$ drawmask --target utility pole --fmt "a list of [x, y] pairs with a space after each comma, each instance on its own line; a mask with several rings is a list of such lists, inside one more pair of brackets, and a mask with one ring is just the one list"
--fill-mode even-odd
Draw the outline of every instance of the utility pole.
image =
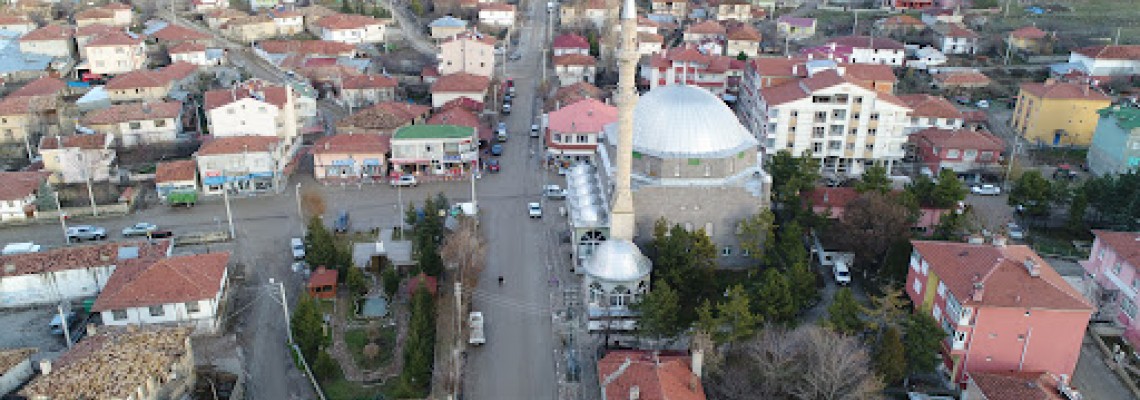
[[[233, 222], [232, 213], [228, 194], [230, 185], [226, 184], [223, 187], [223, 196], [227, 217], [229, 227], [229, 231], [230, 239], [236, 239], [236, 234]], [[225, 178], [228, 174], [223, 170], [223, 178]]]
[[290, 315], [283, 281], [281, 282], [276, 282], [272, 277], [269, 280], [270, 285], [276, 284], [279, 290], [281, 299], [280, 299], [284, 314], [289, 343], [291, 346], [294, 342], [293, 335], [291, 329]]
[[295, 187], [295, 193], [297, 205], [298, 215], [304, 225], [304, 218], [302, 206], [302, 201], [300, 193], [301, 184], [302, 183], [298, 182]]
[[473, 161], [470, 175], [471, 193], [471, 201], [477, 213], [478, 208], [476, 190], [476, 174], [480, 174], [481, 162], [479, 155], [479, 147], [478, 130], [473, 130], [472, 144], [475, 156]]
[[[453, 362], [455, 370], [455, 374], [454, 378], [455, 384], [453, 392], [454, 398], [458, 398], [460, 387], [461, 355], [463, 351], [462, 326], [461, 327], [463, 305], [462, 307], [462, 278], [454, 283], [456, 310], [455, 315], [456, 331], [456, 343], [455, 350], [453, 354]], [[462, 265], [459, 266], [460, 278], [462, 275]]]
[[1116, 32], [1113, 43], [1114, 45], [1118, 45], [1122, 30], [1121, 27], [1117, 27]]
[[60, 222], [63, 233], [67, 244], [71, 244], [70, 238], [67, 234], [66, 213], [63, 212], [60, 201], [58, 192], [53, 186], [49, 186], [51, 189], [55, 204], [57, 208], [56, 209]]

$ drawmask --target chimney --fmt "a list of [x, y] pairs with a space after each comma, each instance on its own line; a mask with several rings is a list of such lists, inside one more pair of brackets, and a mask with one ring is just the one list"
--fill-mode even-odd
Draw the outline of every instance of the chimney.
[[44, 359], [39, 362], [41, 375], [49, 375], [52, 370], [52, 363], [50, 359]]
[[630, 389], [629, 394], [629, 400], [640, 400], [640, 391], [638, 386], [637, 385], [633, 385]]
[[984, 290], [984, 284], [981, 282], [975, 282], [973, 285], [973, 290], [971, 293], [971, 300], [975, 302], [981, 302], [983, 298]]
[[96, 325], [93, 323], [88, 323], [86, 326], [86, 336], [90, 337], [96, 335], [97, 333]]
[[693, 375], [697, 378], [701, 378], [703, 374], [703, 355], [704, 351], [701, 349], [693, 349], [691, 352], [691, 371]]
[[1040, 277], [1040, 267], [1033, 259], [1027, 258], [1023, 263], [1028, 272], [1031, 277]]
[[1047, 78], [1044, 83], [1045, 86], [1052, 86], [1056, 84], [1058, 82], [1053, 78]]
[[998, 234], [993, 236], [992, 240], [992, 244], [996, 247], [1005, 247], [1007, 242], [1007, 238], [1003, 235]]

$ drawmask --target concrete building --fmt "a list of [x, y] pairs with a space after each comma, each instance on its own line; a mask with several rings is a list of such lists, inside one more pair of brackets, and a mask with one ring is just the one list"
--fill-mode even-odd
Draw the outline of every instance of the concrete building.
[[339, 100], [341, 104], [354, 108], [366, 107], [383, 102], [396, 100], [396, 90], [399, 82], [394, 78], [384, 75], [354, 75], [343, 78], [341, 82]]
[[826, 59], [844, 63], [865, 64], [878, 64], [899, 67], [903, 66], [906, 60], [904, 44], [892, 39], [868, 36], [848, 36], [830, 39], [823, 46], [801, 49], [801, 54], [815, 56], [815, 58]]
[[777, 31], [780, 36], [793, 40], [805, 39], [813, 37], [816, 32], [816, 20], [813, 18], [782, 16], [777, 19]]
[[1124, 338], [1134, 346], [1140, 345], [1140, 322], [1137, 305], [1140, 288], [1140, 232], [1118, 232], [1099, 230], [1094, 230], [1095, 239], [1088, 259], [1079, 262], [1096, 286], [1095, 294], [1099, 297], [1097, 304], [1099, 315], [1111, 319], [1124, 328]]
[[234, 17], [227, 17], [224, 22], [219, 27], [225, 36], [235, 41], [252, 44], [258, 41], [275, 38], [277, 37], [277, 25], [272, 18], [264, 15], [255, 15], [251, 16], [242, 14], [240, 16]]
[[153, 264], [121, 266], [113, 273], [92, 307], [92, 312], [101, 313], [103, 324], [108, 326], [147, 325], [162, 325], [187, 326], [202, 334], [216, 333], [220, 327], [219, 311], [227, 288], [228, 278], [227, 268], [230, 257], [228, 252], [177, 256], [159, 260]]
[[133, 242], [106, 242], [98, 244], [69, 246], [43, 250], [39, 252], [13, 255], [0, 255], [0, 265], [6, 266], [0, 275], [0, 308], [16, 308], [40, 305], [51, 305], [59, 302], [94, 297], [101, 291], [117, 267], [136, 264], [148, 264], [169, 256], [173, 248], [169, 240]]
[[431, 38], [437, 41], [441, 41], [463, 33], [467, 30], [467, 22], [461, 19], [450, 16], [444, 16], [432, 21], [429, 25]]
[[117, 153], [113, 147], [114, 139], [112, 135], [101, 133], [96, 134], [63, 136], [45, 136], [40, 139], [39, 151], [43, 161], [43, 171], [51, 172], [50, 182], [69, 184], [93, 182], [105, 182], [111, 180], [111, 171], [116, 159]]
[[475, 130], [470, 127], [453, 125], [424, 125], [407, 126], [397, 130], [391, 138], [391, 161], [392, 175], [414, 175], [424, 179], [457, 179], [465, 177], [478, 166], [478, 138]]
[[677, 84], [701, 87], [722, 98], [727, 94], [736, 92], [740, 79], [729, 79], [743, 74], [744, 62], [731, 57], [705, 52], [691, 46], [685, 46], [669, 49], [662, 53], [655, 54], [649, 58], [648, 64], [641, 68], [640, 77], [649, 88], [654, 88]]
[[[0, 182], [4, 182], [0, 189], [0, 221], [15, 221], [35, 218], [38, 212], [38, 202], [41, 190], [44, 186], [50, 174], [45, 172], [37, 171], [20, 171], [18, 172], [0, 172]], [[52, 193], [41, 193], [47, 195]]]
[[179, 133], [181, 133], [183, 103], [175, 101], [170, 102], [142, 103], [133, 103], [114, 105], [108, 108], [93, 111], [84, 116], [80, 123], [85, 127], [113, 136], [122, 146], [127, 147], [175, 142]]
[[23, 35], [19, 40], [19, 48], [24, 53], [49, 56], [54, 57], [71, 57], [73, 52], [72, 45], [74, 30], [72, 27], [59, 25], [47, 25]]
[[567, 86], [579, 82], [594, 83], [597, 75], [597, 60], [593, 57], [588, 55], [574, 54], [568, 54], [554, 57], [552, 63], [559, 81], [560, 86]]
[[216, 137], [245, 136], [249, 135], [272, 136], [285, 140], [286, 146], [292, 147], [304, 123], [304, 116], [300, 109], [299, 98], [291, 86], [278, 86], [256, 79], [235, 85], [233, 88], [207, 91], [204, 95], [204, 108], [208, 123], [210, 134]]
[[310, 151], [313, 155], [314, 171], [314, 178], [323, 183], [368, 183], [383, 182], [387, 176], [386, 166], [391, 136], [387, 135], [361, 134], [350, 133], [325, 136], [316, 141]]
[[563, 33], [553, 39], [552, 46], [552, 55], [555, 57], [572, 54], [577, 54], [590, 56], [590, 45], [588, 40], [583, 36], [572, 33]]
[[715, 7], [710, 7], [709, 11], [716, 20], [721, 21], [729, 20], [747, 22], [752, 20], [753, 12], [753, 6], [748, 0], [724, 0], [715, 5]]
[[1049, 79], [1042, 83], [1022, 83], [1020, 89], [1011, 123], [1014, 130], [1026, 140], [1032, 143], [1057, 146], [1064, 145], [1086, 146], [1090, 144], [1099, 118], [1097, 111], [1108, 107], [1111, 102], [1110, 98], [1096, 89], [1083, 84], [1060, 82]]
[[971, 30], [964, 27], [958, 24], [938, 24], [933, 27], [935, 40], [938, 48], [943, 53], [949, 55], [971, 55], [976, 53], [978, 49], [978, 45], [979, 35]]
[[202, 67], [220, 66], [226, 63], [226, 50], [218, 48], [208, 48], [206, 45], [194, 43], [183, 43], [167, 49], [173, 63], [183, 62]]
[[1089, 169], [1094, 175], [1119, 174], [1129, 171], [1140, 170], [1140, 109], [1133, 106], [1123, 105], [1115, 105], [1097, 111], [1100, 117], [1088, 151], [1087, 160]]
[[467, 98], [480, 103], [485, 103], [487, 93], [490, 83], [488, 76], [478, 75], [462, 72], [451, 74], [446, 74], [438, 78], [431, 87], [432, 103], [432, 108], [439, 108], [449, 102], [459, 98]]
[[546, 117], [545, 129], [544, 133], [548, 159], [560, 162], [567, 166], [574, 163], [583, 162], [594, 164], [597, 147], [601, 142], [606, 126], [617, 122], [617, 108], [592, 98], [586, 98], [564, 106], [558, 110], [550, 112]]
[[683, 20], [689, 16], [689, 2], [682, 0], [651, 0], [650, 14], [660, 14], [669, 15], [679, 20]]
[[965, 122], [963, 114], [953, 103], [943, 97], [924, 94], [908, 94], [897, 96], [912, 110], [910, 115], [911, 119], [910, 123], [906, 129], [906, 133], [910, 134], [928, 128], [936, 128], [952, 130], [963, 128]]
[[1080, 72], [1102, 83], [1106, 83], [1117, 77], [1130, 77], [1140, 75], [1140, 45], [1101, 45], [1079, 48], [1072, 51], [1069, 58], [1069, 63], [1075, 65]]
[[1001, 155], [1005, 149], [1004, 141], [989, 132], [966, 129], [927, 128], [908, 135], [908, 143], [913, 149], [917, 163], [926, 167], [936, 175], [941, 169], [948, 169], [960, 174], [985, 172], [992, 173], [1002, 172]]
[[165, 201], [169, 194], [175, 192], [192, 192], [196, 193], [199, 189], [197, 171], [197, 163], [193, 160], [180, 160], [157, 163], [156, 168], [155, 185], [156, 191], [160, 198]]
[[338, 14], [321, 18], [317, 23], [321, 30], [320, 38], [324, 40], [340, 42], [349, 44], [378, 43], [384, 42], [386, 35], [387, 21], [361, 15], [345, 14]]
[[174, 90], [185, 90], [197, 85], [198, 66], [184, 62], [175, 62], [160, 69], [131, 71], [110, 79], [104, 86], [109, 98], [112, 103], [137, 102], [159, 102], [167, 99]]
[[441, 75], [447, 75], [459, 73], [464, 73], [488, 77], [493, 76], [495, 65], [495, 38], [477, 32], [469, 31], [455, 36], [441, 43], [440, 48], [438, 70]]
[[25, 15], [4, 15], [0, 17], [0, 30], [4, 31], [13, 32], [21, 36], [34, 30], [38, 27], [35, 22]]
[[76, 26], [83, 27], [94, 25], [100, 25], [126, 27], [130, 26], [133, 22], [133, 13], [131, 6], [122, 3], [113, 2], [94, 8], [90, 8], [76, 13], [74, 17]]
[[754, 58], [759, 56], [759, 49], [762, 36], [752, 25], [746, 24], [739, 24], [741, 25], [729, 29], [726, 35], [725, 55], [731, 57], [737, 57], [742, 54], [749, 58]]
[[228, 136], [213, 139], [205, 143], [194, 156], [198, 166], [198, 175], [202, 178], [203, 193], [207, 195], [220, 195], [225, 188], [236, 194], [251, 194], [277, 192], [282, 190], [288, 172], [287, 167], [293, 155], [292, 150], [283, 139], [273, 136]]
[[433, 107], [394, 101], [387, 101], [361, 110], [337, 122], [337, 132], [341, 134], [349, 133], [362, 134], [390, 135], [400, 128], [413, 124], [423, 123]]
[[1023, 51], [1033, 54], [1040, 54], [1052, 50], [1052, 46], [1049, 37], [1048, 33], [1034, 26], [1027, 26], [1012, 31], [1007, 35], [1006, 40], [1011, 49]]
[[699, 45], [707, 41], [720, 42], [724, 40], [726, 33], [725, 27], [720, 23], [714, 20], [709, 20], [689, 26], [683, 33], [683, 42], [687, 44]]
[[909, 262], [906, 291], [918, 312], [928, 313], [941, 325], [946, 334], [942, 349], [944, 366], [955, 383], [965, 383], [967, 374], [978, 372], [1019, 371], [1040, 371], [1071, 377], [1080, 354], [1086, 327], [1093, 310], [1089, 302], [1028, 246], [1008, 244], [999, 236], [994, 244], [921, 241], [911, 240], [914, 249]]
[[706, 398], [701, 382], [703, 353], [696, 351], [691, 355], [676, 351], [616, 350], [607, 353], [597, 363], [598, 379], [602, 400], [624, 400], [631, 399], [654, 400], [705, 400]]
[[115, 31], [107, 33], [94, 38], [81, 48], [83, 64], [76, 68], [88, 70], [91, 74], [108, 75], [115, 75], [145, 68], [147, 60], [147, 50], [145, 42], [140, 38], [124, 32]]
[[479, 5], [478, 18], [479, 23], [487, 26], [501, 28], [514, 27], [516, 18], [516, 8], [514, 4], [498, 3], [487, 3]]

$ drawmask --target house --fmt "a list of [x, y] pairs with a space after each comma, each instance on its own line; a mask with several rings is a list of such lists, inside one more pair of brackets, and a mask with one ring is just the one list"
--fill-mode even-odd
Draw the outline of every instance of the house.
[[422, 288], [428, 291], [428, 292], [433, 298], [436, 294], [438, 289], [438, 282], [436, 277], [430, 276], [422, 272], [414, 276], [410, 277], [406, 286], [408, 296], [411, 297]]
[[701, 381], [703, 355], [695, 352], [692, 356], [675, 351], [615, 350], [607, 353], [597, 362], [598, 380], [602, 400], [624, 400], [631, 399], [654, 400], [702, 400], [706, 399]]
[[173, 325], [193, 327], [197, 333], [215, 334], [221, 326], [220, 312], [228, 281], [227, 268], [231, 253], [225, 252], [175, 256], [162, 259], [150, 264], [135, 264], [121, 266], [114, 271], [90, 311], [100, 313], [105, 326]]
[[933, 26], [939, 24], [964, 24], [964, 16], [959, 8], [945, 7], [934, 7], [932, 8], [923, 9], [920, 15], [920, 19], [928, 26]]
[[0, 15], [0, 31], [4, 31], [16, 33], [19, 37], [36, 29], [37, 25], [26, 15], [15, 14], [15, 15], [10, 14], [8, 15]]
[[[652, 55], [664, 51], [664, 36], [658, 34], [646, 32], [639, 32], [637, 36], [638, 54], [643, 57]], [[745, 45], [743, 41], [737, 43], [737, 45], [741, 46]]]
[[265, 193], [270, 191], [279, 192], [287, 178], [286, 166], [293, 156], [286, 142], [276, 136], [229, 136], [215, 138], [203, 144], [194, 156], [198, 166], [198, 173], [202, 180], [203, 193], [207, 195], [221, 195], [223, 189], [228, 189], [231, 193], [246, 194]]
[[74, 29], [74, 39], [76, 48], [81, 49], [85, 47], [90, 42], [98, 37], [109, 33], [126, 32], [126, 28], [99, 24], [94, 25], [90, 25]]
[[920, 130], [908, 136], [908, 143], [914, 150], [917, 162], [933, 171], [948, 169], [960, 174], [980, 172], [997, 173], [1004, 167], [1000, 164], [1001, 155], [1005, 148], [1004, 141], [989, 132], [969, 129], [946, 129], [932, 127]]
[[1100, 83], [1106, 83], [1114, 79], [1122, 77], [1126, 78], [1140, 75], [1140, 45], [1101, 45], [1079, 48], [1070, 53], [1069, 64], [1075, 66], [1076, 70], [1083, 74], [1092, 78]]
[[484, 3], [479, 6], [478, 17], [480, 24], [486, 25], [492, 27], [513, 27], [516, 19], [516, 6], [512, 4], [500, 3]]
[[689, 2], [684, 0], [651, 0], [650, 14], [660, 14], [669, 15], [679, 20], [683, 20], [689, 16]]
[[394, 101], [387, 101], [359, 111], [337, 122], [337, 132], [341, 134], [348, 133], [363, 134], [390, 135], [400, 128], [409, 125], [423, 123], [431, 111], [432, 107]]
[[1040, 54], [1052, 51], [1052, 44], [1048, 39], [1049, 35], [1044, 31], [1034, 26], [1027, 26], [1011, 31], [1006, 38], [1007, 44], [1012, 49], [1028, 52], [1034, 54]]
[[1115, 320], [1119, 325], [1124, 327], [1124, 338], [1134, 346], [1140, 344], [1140, 321], [1137, 317], [1138, 290], [1140, 292], [1140, 232], [1117, 232], [1101, 230], [1093, 230], [1095, 239], [1088, 259], [1079, 262], [1089, 276], [1096, 284], [1096, 292], [1100, 297], [1098, 315]]
[[340, 14], [340, 13], [322, 5], [309, 3], [311, 4], [309, 6], [301, 7], [294, 7], [293, 10], [302, 14], [303, 16], [305, 31], [315, 36], [320, 36], [321, 32], [321, 28], [319, 25], [319, 21], [326, 17]]
[[[810, 207], [813, 213], [839, 221], [843, 219], [847, 206], [854, 201], [861, 198], [862, 194], [852, 187], [816, 187], [803, 194], [804, 205]], [[932, 232], [939, 224], [941, 220], [950, 210], [946, 209], [927, 207], [920, 207], [919, 213], [911, 227], [916, 232]], [[891, 191], [890, 196], [896, 196], [902, 193], [901, 191]]]
[[195, 43], [203, 45], [209, 44], [212, 40], [211, 36], [194, 29], [187, 28], [176, 24], [169, 24], [149, 35], [147, 39], [153, 41], [153, 43], [166, 46], [171, 47], [186, 43]]
[[82, 125], [93, 130], [113, 136], [123, 147], [169, 143], [176, 141], [177, 135], [181, 132], [183, 103], [175, 101], [170, 102], [159, 102], [133, 103], [114, 105], [108, 108], [93, 111], [84, 116], [81, 120]]
[[461, 19], [449, 15], [438, 18], [429, 24], [431, 38], [437, 41], [441, 41], [460, 34], [467, 31], [467, 22]]
[[0, 143], [15, 144], [20, 144], [27, 148], [35, 145], [39, 138], [44, 135], [56, 135], [68, 132], [59, 125], [63, 125], [64, 114], [55, 111], [63, 108], [62, 103], [58, 98], [51, 96], [20, 96], [10, 95], [0, 100]]
[[229, 4], [228, 1], [220, 0], [191, 0], [191, 11], [197, 14], [203, 14], [213, 10], [228, 8]]
[[989, 77], [980, 72], [974, 71], [958, 71], [939, 73], [933, 75], [933, 87], [940, 89], [976, 89], [986, 87], [990, 85], [992, 81]]
[[63, 136], [45, 136], [40, 139], [39, 150], [44, 165], [43, 170], [52, 173], [50, 182], [69, 184], [93, 182], [105, 182], [111, 180], [111, 171], [115, 161], [117, 153], [112, 146], [114, 141], [113, 135], [101, 133], [96, 134]]
[[53, 361], [40, 362], [41, 373], [17, 393], [25, 399], [60, 399], [71, 398], [157, 400], [191, 392], [195, 385], [194, 358], [190, 337], [192, 331], [188, 328], [147, 327], [143, 328], [99, 327], [97, 333], [94, 328], [88, 336]]
[[7, 396], [20, 387], [33, 377], [34, 373], [31, 360], [31, 356], [39, 351], [37, 348], [17, 348], [0, 350], [0, 396]]
[[367, 16], [350, 14], [338, 14], [321, 18], [316, 24], [321, 30], [320, 38], [324, 40], [340, 42], [348, 44], [375, 43], [380, 43], [385, 40], [387, 21]]
[[914, 51], [913, 56], [906, 61], [906, 65], [909, 67], [921, 70], [933, 69], [935, 67], [946, 64], [948, 61], [948, 57], [938, 50], [930, 46], [925, 46]]
[[940, 51], [948, 55], [971, 55], [976, 53], [978, 49], [978, 34], [958, 24], [938, 24], [933, 26], [935, 42]]
[[267, 14], [273, 21], [277, 31], [277, 36], [291, 36], [300, 34], [305, 32], [304, 15], [300, 12], [288, 10], [270, 10]]
[[207, 12], [204, 17], [208, 27], [213, 30], [221, 30], [229, 21], [237, 19], [249, 17], [249, 14], [238, 10], [227, 8], [220, 8]]
[[731, 57], [738, 57], [742, 54], [748, 58], [754, 58], [759, 56], [759, 48], [762, 36], [751, 24], [740, 24], [737, 26], [729, 29], [726, 36], [726, 44], [724, 54]]
[[135, 70], [115, 77], [109, 80], [104, 87], [108, 94], [110, 101], [114, 103], [131, 102], [151, 102], [164, 100], [176, 89], [185, 89], [196, 81], [198, 69], [195, 65], [184, 62], [177, 62], [156, 70]]
[[257, 48], [271, 56], [283, 57], [296, 54], [315, 56], [354, 58], [356, 55], [356, 49], [354, 45], [338, 42], [322, 40], [267, 40], [258, 43]]
[[382, 102], [395, 100], [398, 81], [394, 78], [383, 75], [351, 75], [343, 78], [340, 89], [340, 102], [350, 107], [357, 108], [365, 107]]
[[705, 41], [719, 41], [723, 40], [726, 34], [726, 28], [720, 23], [714, 20], [708, 20], [689, 26], [683, 33], [683, 42], [690, 44], [699, 44]]
[[1068, 385], [1069, 376], [1058, 376], [1050, 373], [1037, 371], [997, 371], [993, 372], [975, 372], [969, 373], [965, 391], [962, 395], [964, 399], [1007, 400], [1025, 400], [1029, 399], [1040, 400], [1078, 400], [1083, 398], [1079, 393]]
[[255, 11], [267, 9], [273, 9], [278, 7], [282, 2], [281, 0], [249, 0], [249, 5], [251, 10]]
[[909, 94], [897, 96], [911, 109], [911, 121], [906, 130], [907, 134], [932, 127], [951, 130], [959, 129], [964, 126], [964, 118], [962, 112], [948, 100], [943, 97], [924, 94]]
[[170, 193], [181, 192], [189, 192], [196, 193], [199, 189], [198, 185], [197, 166], [195, 160], [177, 160], [157, 163], [156, 167], [155, 182], [155, 188], [158, 195], [164, 202]]
[[751, 21], [753, 16], [753, 11], [752, 4], [746, 0], [722, 0], [714, 7], [710, 7], [712, 17], [718, 21], [722, 21], [731, 20], [745, 22]]
[[135, 264], [148, 264], [169, 256], [173, 248], [169, 240], [139, 241], [105, 242], [97, 244], [68, 246], [46, 249], [39, 252], [11, 255], [0, 255], [0, 264], [6, 266], [0, 275], [0, 308], [16, 308], [40, 305], [53, 305], [59, 302], [93, 297], [100, 293], [117, 267]]
[[89, 42], [81, 49], [86, 68], [91, 74], [108, 75], [115, 75], [145, 68], [147, 60], [147, 50], [144, 41], [140, 38], [122, 31], [114, 31], [97, 36]]
[[53, 25], [48, 25], [34, 30], [24, 35], [19, 38], [19, 48], [21, 52], [29, 54], [42, 55], [54, 57], [71, 57], [72, 53], [72, 43], [74, 34], [74, 30], [71, 26]]
[[578, 82], [571, 85], [558, 88], [553, 96], [547, 100], [546, 109], [549, 111], [553, 111], [587, 98], [600, 100], [604, 101], [605, 97], [603, 91], [592, 84], [585, 82]]
[[1097, 111], [1109, 106], [1112, 100], [1097, 89], [1079, 83], [1057, 82], [1051, 78], [1042, 83], [1029, 82], [1021, 84], [1011, 124], [1016, 132], [1029, 141], [1040, 144], [1086, 146], [1090, 144], [1099, 118]]
[[571, 163], [582, 162], [593, 163], [598, 144], [602, 142], [601, 137], [604, 133], [605, 126], [617, 122], [617, 108], [593, 98], [586, 98], [564, 106], [557, 110], [551, 112], [546, 116], [545, 133], [548, 159], [563, 161]]
[[327, 269], [322, 266], [317, 268], [313, 272], [306, 286], [309, 296], [318, 299], [335, 299], [337, 291], [337, 283], [338, 271], [335, 269]]
[[273, 19], [265, 15], [257, 15], [251, 16], [242, 14], [241, 16], [229, 18], [219, 27], [223, 34], [232, 40], [245, 43], [252, 43], [263, 40], [277, 37], [277, 26]]
[[579, 23], [598, 30], [608, 29], [617, 23], [619, 4], [619, 0], [586, 0], [581, 13], [582, 17]]
[[424, 124], [435, 125], [454, 125], [474, 128], [482, 146], [491, 143], [493, 137], [493, 133], [489, 125], [482, 120], [477, 114], [483, 109], [483, 105], [474, 102], [465, 98], [460, 98], [448, 103], [443, 106], [428, 119]]
[[558, 77], [560, 86], [564, 86], [579, 82], [583, 82], [594, 83], [597, 72], [597, 62], [595, 58], [589, 55], [575, 54], [567, 54], [553, 57], [553, 64], [555, 72]]
[[765, 154], [773, 154], [782, 149], [798, 155], [810, 150], [813, 157], [820, 159], [823, 170], [834, 175], [847, 174], [859, 176], [865, 166], [874, 163], [884, 165], [889, 172], [904, 155], [905, 129], [910, 121], [910, 109], [904, 102], [888, 92], [873, 90], [848, 77], [844, 69], [821, 65], [816, 68], [809, 68], [807, 78], [757, 90], [749, 99], [741, 98], [741, 121], [760, 141]]
[[1071, 376], [1080, 353], [1086, 327], [1093, 309], [1087, 300], [1028, 246], [1007, 244], [1000, 234], [993, 243], [962, 243], [911, 240], [913, 248], [906, 280], [906, 292], [915, 305], [915, 312], [929, 313], [943, 328], [947, 336], [942, 344], [943, 362], [954, 382], [964, 383], [968, 374], [979, 372], [1022, 371], [1038, 371]]
[[782, 16], [777, 19], [777, 31], [780, 36], [795, 40], [805, 39], [813, 37], [816, 32], [816, 19], [811, 18]]
[[879, 31], [885, 33], [893, 33], [905, 35], [920, 32], [926, 29], [926, 24], [919, 19], [907, 14], [898, 14], [875, 21], [875, 28]]
[[564, 33], [554, 38], [552, 44], [552, 54], [555, 57], [571, 54], [590, 55], [590, 45], [588, 40], [583, 36], [572, 33]]
[[[0, 172], [0, 182], [4, 182], [0, 189], [0, 221], [6, 221], [23, 220], [35, 218], [38, 212], [39, 193], [44, 188], [50, 174], [40, 171], [23, 171], [19, 172]], [[50, 193], [43, 193], [49, 196]]]
[[296, 137], [300, 135], [301, 117], [297, 97], [291, 86], [277, 86], [257, 79], [238, 84], [234, 88], [207, 91], [204, 95], [204, 110], [207, 118], [210, 134], [217, 137], [253, 135], [274, 136], [285, 139], [290, 147]]
[[385, 167], [390, 144], [390, 135], [342, 133], [323, 137], [317, 140], [309, 151], [313, 155], [314, 171], [314, 178], [323, 183], [353, 183], [383, 181], [387, 174]]
[[478, 165], [478, 140], [475, 130], [470, 127], [454, 125], [423, 125], [406, 126], [398, 129], [391, 139], [391, 172], [392, 176], [410, 174], [420, 176], [429, 176], [447, 178], [460, 178], [466, 176]]
[[1118, 174], [1140, 170], [1140, 111], [1137, 107], [1124, 104], [1119, 104], [1097, 111], [1100, 117], [1088, 151], [1087, 160], [1090, 171], [1097, 176], [1108, 174]]
[[649, 58], [648, 65], [642, 66], [639, 77], [651, 88], [675, 84], [684, 84], [702, 87], [721, 98], [727, 93], [736, 91], [738, 81], [730, 80], [730, 76], [742, 74], [744, 63], [731, 57], [703, 52], [690, 45], [681, 47], [671, 48], [662, 53], [655, 54]]
[[444, 76], [459, 73], [464, 73], [487, 77], [492, 77], [495, 66], [495, 48], [496, 38], [473, 31], [468, 31], [446, 40], [440, 44], [439, 62], [438, 69], [439, 73]]
[[464, 72], [450, 74], [445, 74], [437, 79], [431, 87], [432, 101], [433, 108], [437, 108], [450, 101], [460, 97], [468, 98], [483, 103], [485, 102], [485, 96], [491, 80], [486, 76], [477, 75]]
[[801, 50], [801, 54], [808, 55], [818, 55], [819, 57], [840, 62], [860, 64], [878, 64], [899, 67], [905, 65], [905, 48], [903, 44], [889, 38], [880, 38], [869, 36], [846, 36], [828, 40], [823, 46], [806, 48]]
[[202, 67], [220, 66], [226, 62], [226, 49], [221, 49], [209, 48], [205, 45], [196, 43], [184, 43], [173, 46], [167, 50], [172, 62], [176, 63], [183, 62]]
[[93, 25], [101, 25], [127, 27], [133, 23], [133, 12], [130, 6], [125, 4], [112, 2], [95, 8], [90, 8], [82, 11], [75, 14], [74, 18], [76, 27], [83, 27]]

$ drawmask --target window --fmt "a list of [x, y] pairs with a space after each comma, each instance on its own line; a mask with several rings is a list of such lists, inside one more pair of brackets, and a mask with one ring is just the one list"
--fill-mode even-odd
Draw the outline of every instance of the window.
[[877, 132], [877, 129], [875, 128], [869, 128], [867, 131], [867, 135], [870, 136], [875, 136]]
[[692, 158], [688, 159], [688, 165], [692, 166], [696, 166], [701, 164], [701, 160], [696, 158]]
[[150, 306], [149, 308], [149, 312], [150, 316], [162, 316], [166, 313], [165, 312], [164, 306], [160, 305], [156, 306]]
[[823, 145], [822, 143], [818, 142], [812, 144], [812, 150], [814, 153], [818, 153], [822, 151]]
[[266, 107], [262, 106], [259, 106], [258, 108], [258, 112], [263, 113], [267, 112], [267, 111]]
[[793, 141], [790, 141], [786, 142], [786, 149], [787, 147], [789, 149], [794, 148], [794, 143]]
[[827, 112], [825, 111], [820, 111], [815, 113], [815, 122], [825, 122], [827, 117]]
[[858, 129], [856, 128], [850, 128], [848, 132], [849, 135], [852, 136], [856, 136], [858, 132]]
[[959, 150], [957, 149], [951, 149], [947, 150], [947, 157], [950, 158], [958, 158], [959, 156]]
[[1130, 318], [1135, 318], [1137, 313], [1137, 308], [1133, 300], [1123, 296], [1120, 305], [1121, 310], [1125, 312]]
[[128, 318], [126, 310], [115, 310], [113, 311], [112, 312], [112, 319], [115, 320], [124, 320]]
[[136, 121], [134, 122], [129, 122], [129, 126], [131, 130], [136, 130], [141, 129], [141, 123]]
[[[554, 143], [555, 142], [561, 142], [562, 140], [562, 135], [557, 133], [556, 132], [553, 136]], [[637, 155], [636, 153], [635, 156]]]
[[794, 118], [798, 117], [798, 111], [792, 111], [790, 115], [793, 119]]
[[1118, 262], [1114, 264], [1113, 269], [1113, 273], [1118, 276], [1121, 274], [1122, 268], [1122, 263]]
[[190, 302], [186, 302], [185, 305], [186, 309], [188, 313], [198, 313], [200, 310], [200, 302], [196, 301], [192, 301]]
[[831, 125], [830, 128], [830, 135], [833, 136], [842, 136], [844, 132], [844, 127], [841, 125]]
[[846, 150], [854, 150], [855, 146], [855, 144], [853, 143], [847, 143], [846, 146]]
[[914, 290], [916, 294], [921, 294], [922, 292], [922, 284], [920, 279], [916, 277], [912, 284], [912, 289]]
[[825, 133], [825, 128], [823, 127], [813, 127], [813, 132], [812, 137], [815, 138], [823, 138]]
[[577, 142], [580, 143], [587, 143], [588, 141], [588, 136], [586, 135], [578, 135], [577, 138]]
[[840, 150], [842, 147], [842, 142], [838, 141], [829, 141], [828, 144], [828, 149], [831, 150]]
[[860, 96], [857, 96], [853, 97], [853, 102], [857, 104], [861, 104], [863, 102], [863, 98]]
[[880, 115], [878, 114], [880, 113], [871, 113], [869, 116], [870, 120], [878, 120]]
[[840, 110], [836, 110], [832, 111], [832, 119], [839, 120], [841, 120], [846, 118], [846, 110], [838, 109]]
[[725, 246], [727, 247], [722, 248], [721, 251], [721, 256], [726, 257], [727, 257], [731, 256], [733, 252], [731, 247]]
[[940, 296], [945, 296], [946, 288], [945, 284], [943, 282], [939, 282], [939, 284], [937, 288], [937, 294]]

